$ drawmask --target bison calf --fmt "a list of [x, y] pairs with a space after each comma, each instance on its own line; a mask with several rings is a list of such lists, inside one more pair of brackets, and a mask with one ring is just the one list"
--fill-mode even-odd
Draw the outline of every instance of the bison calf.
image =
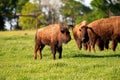
[[87, 44], [82, 42], [81, 31], [79, 29], [83, 26], [87, 25], [87, 22], [85, 21], [82, 22], [76, 25], [75, 26], [72, 31], [73, 33], [73, 35], [77, 46], [81, 51], [82, 45], [83, 44], [85, 51], [87, 48]]
[[[89, 43], [87, 40], [89, 40], [89, 35], [84, 33], [87, 33], [87, 21], [82, 21], [81, 23], [78, 24], [73, 28], [73, 35], [76, 42], [76, 43], [78, 47], [81, 50], [82, 46], [84, 46], [84, 48], [86, 50], [88, 49], [90, 50]], [[97, 40], [97, 45], [98, 45], [99, 50], [103, 50], [102, 46], [103, 47], [103, 45], [101, 44], [101, 40], [100, 39], [99, 40]], [[85, 34], [85, 35], [82, 35], [82, 34]], [[85, 36], [83, 37], [83, 36]], [[85, 37], [85, 38], [84, 37]], [[95, 50], [95, 49], [94, 50]]]
[[49, 45], [51, 48], [52, 53], [53, 57], [53, 59], [56, 59], [55, 54], [56, 56], [56, 51], [60, 52], [59, 53], [59, 58], [62, 58], [62, 43], [66, 43], [70, 41], [71, 39], [70, 33], [68, 29], [68, 28], [61, 24], [53, 24], [48, 26], [47, 26], [43, 28], [39, 29], [38, 30], [36, 33], [35, 44], [34, 55], [34, 59], [38, 58], [37, 57], [37, 51], [39, 51], [40, 59], [42, 59], [42, 49], [46, 46], [44, 45]]

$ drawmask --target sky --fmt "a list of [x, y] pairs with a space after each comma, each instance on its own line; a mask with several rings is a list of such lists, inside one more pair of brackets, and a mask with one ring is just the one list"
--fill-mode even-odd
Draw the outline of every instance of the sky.
[[[90, 4], [91, 0], [84, 0], [84, 3], [82, 4], [86, 4], [85, 5], [90, 7]], [[4, 24], [8, 27], [5, 28], [10, 29], [10, 26], [8, 22], [7, 22]], [[33, 0], [30, 0], [31, 3]], [[54, 1], [58, 1], [60, 0], [56, 0]], [[50, 0], [53, 1], [55, 0]]]
[[83, 3], [87, 6], [91, 6], [90, 5], [91, 0], [85, 0], [85, 3]]

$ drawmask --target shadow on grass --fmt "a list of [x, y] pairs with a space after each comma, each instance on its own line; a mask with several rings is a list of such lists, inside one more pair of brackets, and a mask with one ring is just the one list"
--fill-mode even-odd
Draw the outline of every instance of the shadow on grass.
[[104, 55], [100, 55], [88, 54], [77, 54], [72, 57], [74, 58], [79, 57], [92, 58], [101, 58], [114, 57], [120, 57], [120, 54], [112, 54]]

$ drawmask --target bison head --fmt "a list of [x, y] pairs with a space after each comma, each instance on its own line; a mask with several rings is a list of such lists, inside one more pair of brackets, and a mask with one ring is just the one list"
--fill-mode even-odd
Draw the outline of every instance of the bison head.
[[71, 39], [70, 33], [68, 28], [64, 26], [61, 26], [60, 29], [60, 37], [59, 38], [60, 42], [65, 43], [69, 42]]
[[82, 21], [79, 26], [80, 35], [82, 43], [83, 42], [84, 43], [88, 42], [89, 38], [88, 36], [88, 32], [87, 29], [88, 29], [87, 25], [87, 21]]
[[80, 37], [80, 41], [84, 43], [88, 42], [89, 39], [87, 30], [88, 28], [87, 23], [88, 25], [87, 21], [83, 20], [85, 21], [82, 21], [79, 25], [79, 29], [80, 33], [79, 31], [80, 35], [79, 34]]
[[80, 37], [81, 35], [81, 40], [84, 44], [85, 43], [89, 41], [88, 30], [87, 32], [88, 27], [86, 26], [82, 26], [79, 30], [81, 33]]

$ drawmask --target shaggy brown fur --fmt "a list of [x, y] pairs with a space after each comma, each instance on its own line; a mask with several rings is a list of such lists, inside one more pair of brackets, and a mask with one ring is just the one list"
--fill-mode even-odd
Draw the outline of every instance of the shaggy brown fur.
[[53, 59], [56, 59], [55, 55], [56, 53], [56, 49], [59, 53], [59, 58], [62, 58], [62, 43], [66, 43], [70, 41], [71, 39], [70, 33], [67, 27], [62, 26], [64, 25], [58, 24], [53, 24], [48, 26], [47, 26], [38, 30], [36, 36], [35, 44], [34, 55], [34, 59], [38, 58], [37, 57], [37, 51], [39, 50], [40, 59], [42, 59], [42, 50], [45, 46], [46, 45], [52, 46], [51, 47], [53, 57]]
[[83, 26], [87, 25], [87, 23], [88, 22], [84, 21], [80, 23], [75, 26], [72, 31], [73, 33], [73, 35], [77, 46], [81, 51], [82, 45], [83, 44], [85, 51], [87, 48], [87, 44], [86, 43], [82, 43], [81, 31], [79, 29]]
[[[87, 26], [87, 22], [85, 21], [82, 22], [78, 24], [73, 28], [73, 35], [76, 42], [77, 46], [81, 50], [82, 46], [84, 47], [84, 50], [87, 50], [88, 49], [89, 43], [86, 41], [86, 42], [84, 42], [84, 38], [82, 39], [83, 35], [81, 33], [85, 33], [84, 31], [85, 31], [84, 29], [85, 29], [85, 28], [84, 29], [81, 29], [82, 27]], [[104, 47], [102, 41], [100, 39], [97, 40], [97, 43], [99, 50], [103, 50], [103, 48]], [[88, 34], [86, 34], [86, 38], [88, 36]], [[86, 28], [87, 31], [87, 28]], [[81, 30], [80, 29], [81, 29]], [[93, 49], [94, 50], [94, 49]]]
[[[109, 40], [112, 40], [112, 50], [115, 51], [118, 41], [120, 41], [120, 18], [118, 15], [117, 17], [105, 18], [98, 20], [94, 21], [88, 25], [88, 33], [90, 37], [89, 38], [90, 45], [94, 48], [94, 46], [97, 40], [99, 39], [103, 40], [106, 45], [109, 43]], [[85, 35], [84, 33], [83, 35]]]

